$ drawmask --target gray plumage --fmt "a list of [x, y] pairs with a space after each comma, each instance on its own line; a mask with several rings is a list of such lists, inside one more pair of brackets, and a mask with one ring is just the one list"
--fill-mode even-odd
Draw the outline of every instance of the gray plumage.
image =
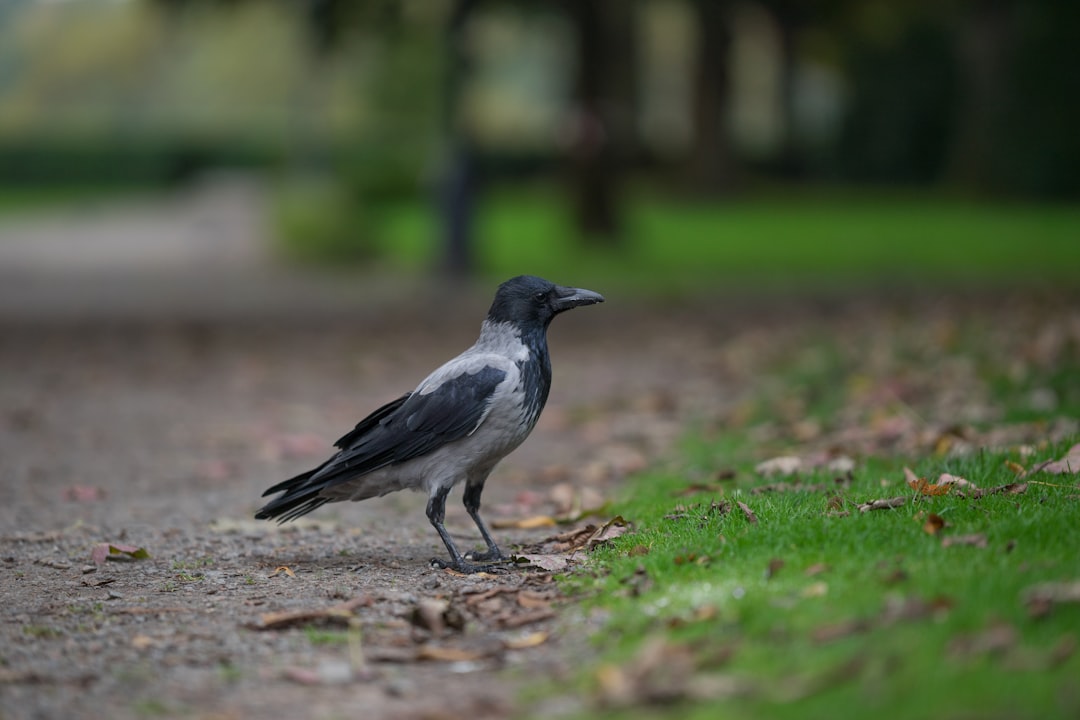
[[428, 495], [427, 515], [450, 553], [451, 563], [433, 560], [437, 565], [471, 573], [480, 567], [466, 562], [443, 526], [447, 493], [455, 484], [465, 481], [464, 504], [487, 545], [487, 552], [471, 554], [468, 559], [482, 561], [506, 559], [479, 516], [480, 498], [487, 477], [499, 461], [521, 444], [533, 429], [546, 402], [551, 382], [551, 368], [545, 331], [556, 314], [574, 307], [603, 302], [603, 297], [591, 291], [558, 286], [533, 276], [518, 276], [500, 285], [475, 345], [429, 374], [414, 390], [377, 409], [336, 442], [339, 451], [320, 466], [269, 488], [264, 494], [283, 493], [256, 512], [256, 519], [293, 520], [329, 502], [365, 499], [404, 489], [423, 491]]

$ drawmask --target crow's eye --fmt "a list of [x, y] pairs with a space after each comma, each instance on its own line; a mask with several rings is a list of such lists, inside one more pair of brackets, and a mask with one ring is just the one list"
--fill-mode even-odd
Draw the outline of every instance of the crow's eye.
[[546, 292], [541, 291], [534, 294], [534, 299], [537, 301], [544, 301], [547, 296]]

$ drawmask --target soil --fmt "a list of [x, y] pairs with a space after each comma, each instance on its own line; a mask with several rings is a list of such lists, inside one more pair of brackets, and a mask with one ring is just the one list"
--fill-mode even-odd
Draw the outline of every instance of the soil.
[[[486, 305], [469, 299], [444, 320], [431, 304], [402, 300], [392, 312], [298, 319], [190, 318], [179, 321], [100, 318], [6, 321], [0, 347], [0, 443], [5, 501], [0, 509], [0, 718], [337, 717], [363, 712], [366, 717], [504, 717], [516, 711], [524, 684], [559, 679], [567, 652], [582, 652], [580, 618], [553, 612], [562, 602], [549, 574], [532, 568], [469, 578], [431, 568], [429, 560], [446, 552], [424, 516], [424, 497], [406, 492], [370, 501], [327, 506], [298, 523], [280, 526], [251, 519], [265, 487], [323, 460], [331, 443], [367, 412], [411, 387], [428, 371], [471, 343]], [[557, 485], [606, 497], [619, 478], [661, 454], [678, 432], [677, 415], [666, 399], [705, 379], [692, 351], [707, 328], [683, 324], [676, 339], [665, 334], [662, 314], [633, 323], [634, 332], [612, 336], [607, 330], [630, 311], [607, 305], [562, 316], [550, 332], [556, 381], [547, 410], [531, 439], [496, 470], [484, 495], [484, 516], [496, 522], [557, 513]], [[331, 617], [261, 630], [267, 613], [323, 610], [350, 601], [357, 603], [352, 630]], [[481, 544], [454, 493], [447, 525], [465, 548]], [[503, 545], [512, 549], [567, 528], [496, 529]], [[100, 542], [146, 550], [150, 557], [136, 560], [119, 553], [97, 566], [90, 553]], [[423, 620], [433, 605], [443, 620]]]

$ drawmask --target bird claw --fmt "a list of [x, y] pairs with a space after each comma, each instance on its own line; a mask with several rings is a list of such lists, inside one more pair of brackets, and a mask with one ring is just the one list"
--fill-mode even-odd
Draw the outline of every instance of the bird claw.
[[494, 563], [486, 565], [476, 565], [465, 562], [446, 561], [439, 558], [432, 558], [430, 562], [432, 567], [436, 569], [447, 570], [452, 570], [464, 574], [473, 574], [481, 572], [503, 572], [498, 563]]
[[479, 562], [505, 562], [511, 560], [511, 556], [507, 555], [497, 548], [484, 552], [470, 552], [465, 554], [465, 559], [470, 561]]

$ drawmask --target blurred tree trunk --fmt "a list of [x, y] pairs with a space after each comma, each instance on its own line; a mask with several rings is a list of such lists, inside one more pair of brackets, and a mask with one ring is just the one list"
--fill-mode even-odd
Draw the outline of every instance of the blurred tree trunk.
[[475, 0], [456, 0], [448, 21], [446, 40], [446, 61], [443, 117], [446, 148], [443, 173], [440, 183], [440, 211], [442, 219], [443, 247], [443, 270], [451, 277], [464, 277], [474, 270], [473, 240], [472, 236], [476, 199], [475, 161], [471, 142], [460, 125], [459, 108], [468, 70], [463, 36], [465, 24], [476, 4]]
[[780, 149], [777, 159], [777, 166], [783, 176], [795, 179], [802, 175], [803, 165], [797, 132], [796, 103], [797, 81], [798, 39], [804, 21], [803, 12], [804, 4], [796, 0], [774, 0], [766, 3], [766, 7], [770, 10], [778, 32], [780, 48], [780, 107], [782, 135]]
[[606, 0], [570, 0], [567, 7], [577, 32], [577, 76], [575, 84], [576, 115], [573, 122], [570, 141], [577, 224], [586, 242], [611, 246], [620, 244], [620, 227], [617, 194], [620, 141], [630, 135], [619, 125], [619, 112], [632, 86], [633, 61], [632, 46], [633, 16], [623, 4]]
[[694, 140], [690, 165], [690, 176], [693, 186], [701, 191], [712, 194], [728, 194], [734, 187], [736, 178], [730, 128], [731, 83], [730, 76], [730, 59], [731, 37], [729, 8], [731, 4], [726, 0], [698, 0], [695, 4], [699, 20], [700, 33], [694, 90], [693, 122]]
[[1004, 79], [1008, 65], [1008, 57], [1011, 45], [1011, 4], [1005, 0], [979, 0], [965, 5], [964, 15], [955, 36], [962, 88], [946, 173], [949, 181], [961, 187], [983, 189], [993, 176], [995, 123], [999, 121], [1006, 101], [1007, 85]]

